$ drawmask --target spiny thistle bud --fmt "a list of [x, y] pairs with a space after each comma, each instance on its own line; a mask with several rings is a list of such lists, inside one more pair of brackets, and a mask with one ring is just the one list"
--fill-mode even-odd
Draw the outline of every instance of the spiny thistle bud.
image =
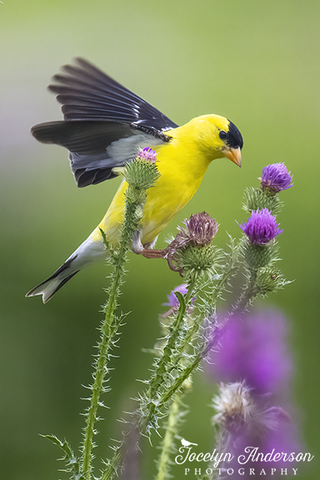
[[[185, 229], [179, 227], [179, 231], [174, 240], [168, 245], [166, 257], [168, 261], [170, 268], [174, 270], [186, 273], [186, 272], [206, 270], [212, 268], [216, 258], [216, 248], [210, 245], [218, 229], [218, 225], [216, 221], [209, 216], [205, 211], [191, 216], [189, 220], [184, 220]], [[175, 266], [172, 265], [175, 261]]]
[[123, 174], [128, 184], [134, 188], [140, 190], [146, 190], [153, 186], [156, 181], [160, 175], [155, 162], [156, 160], [156, 154], [150, 147], [149, 149], [145, 148], [146, 149], [141, 150], [135, 160], [127, 163], [125, 168]]
[[285, 286], [287, 284], [291, 282], [286, 281], [283, 275], [280, 270], [273, 268], [269, 267], [265, 267], [260, 269], [257, 275], [256, 282], [257, 287], [261, 295], [265, 295]]
[[147, 197], [147, 190], [152, 187], [160, 176], [160, 174], [154, 161], [155, 153], [150, 149], [145, 150], [147, 151], [142, 150], [144, 157], [140, 159], [139, 154], [136, 159], [126, 164], [125, 168], [119, 169], [115, 172], [123, 175], [128, 185], [125, 195], [126, 206], [125, 213], [125, 219], [123, 225], [123, 233], [127, 239], [131, 239], [133, 242], [133, 235], [139, 231], [139, 225], [143, 215], [144, 204], [145, 204]]
[[267, 191], [274, 194], [292, 187], [293, 186], [291, 183], [292, 179], [291, 172], [288, 172], [287, 168], [284, 163], [276, 163], [266, 166], [263, 170], [261, 180], [261, 187], [263, 191]]
[[177, 265], [180, 265], [181, 269], [186, 276], [188, 272], [189, 273], [204, 271], [212, 269], [216, 258], [216, 250], [214, 246], [209, 245], [209, 246], [198, 247], [194, 247], [190, 246], [183, 249], [178, 249], [174, 259], [177, 261]]
[[251, 214], [252, 211], [267, 209], [273, 213], [277, 213], [282, 204], [279, 199], [277, 195], [265, 194], [268, 193], [260, 188], [246, 188], [244, 192], [244, 198], [243, 209], [247, 212]]
[[255, 270], [265, 267], [275, 259], [278, 251], [278, 248], [276, 244], [268, 244], [262, 245], [251, 243], [247, 241], [242, 244], [241, 251], [245, 261], [249, 267]]

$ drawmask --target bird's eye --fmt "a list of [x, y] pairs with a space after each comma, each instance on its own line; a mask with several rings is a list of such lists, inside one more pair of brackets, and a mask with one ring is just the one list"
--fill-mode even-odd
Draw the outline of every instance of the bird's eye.
[[221, 130], [219, 133], [219, 136], [221, 140], [225, 140], [227, 137], [227, 133], [225, 131]]

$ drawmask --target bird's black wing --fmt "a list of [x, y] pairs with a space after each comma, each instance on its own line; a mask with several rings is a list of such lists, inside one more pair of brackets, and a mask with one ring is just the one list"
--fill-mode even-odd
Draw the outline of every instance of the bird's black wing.
[[57, 84], [48, 86], [50, 90], [57, 94], [57, 100], [63, 105], [62, 110], [65, 120], [100, 120], [113, 121], [130, 124], [134, 123], [137, 127], [142, 126], [160, 131], [177, 127], [175, 123], [147, 102], [127, 89], [100, 70], [85, 60], [80, 58], [76, 58], [77, 65], [67, 65], [63, 67], [66, 75], [56, 75], [53, 77]]
[[68, 148], [72, 171], [79, 187], [96, 184], [115, 176], [111, 169], [116, 166], [122, 166], [137, 154], [138, 147], [159, 144], [170, 140], [165, 131], [178, 126], [162, 113], [85, 60], [77, 58], [77, 65], [67, 65], [63, 67], [65, 73], [53, 76], [55, 83], [49, 86], [50, 90], [57, 94], [57, 99], [62, 105], [64, 121], [43, 123], [32, 127], [32, 134], [41, 142], [61, 145]]

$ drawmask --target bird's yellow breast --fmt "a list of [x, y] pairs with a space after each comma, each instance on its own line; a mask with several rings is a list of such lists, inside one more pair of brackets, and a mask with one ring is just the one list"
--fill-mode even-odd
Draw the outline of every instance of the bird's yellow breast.
[[[183, 207], [189, 202], [196, 192], [210, 163], [214, 158], [218, 158], [223, 156], [219, 150], [214, 148], [218, 140], [210, 130], [210, 125], [206, 126], [204, 119], [212, 116], [203, 116], [193, 120], [187, 124], [167, 132], [171, 139], [168, 143], [157, 146], [149, 145], [157, 154], [157, 165], [160, 173], [160, 177], [154, 186], [147, 191], [147, 199], [144, 207], [141, 225], [141, 236], [142, 244], [151, 243]], [[123, 181], [115, 195], [107, 212], [96, 230], [92, 234], [94, 240], [101, 240], [99, 228], [103, 229], [109, 242], [114, 245], [119, 241], [120, 231], [124, 216], [125, 204], [125, 193], [128, 186], [127, 182]], [[203, 140], [211, 133], [212, 149], [208, 149]], [[200, 138], [196, 134], [199, 130], [201, 134]]]

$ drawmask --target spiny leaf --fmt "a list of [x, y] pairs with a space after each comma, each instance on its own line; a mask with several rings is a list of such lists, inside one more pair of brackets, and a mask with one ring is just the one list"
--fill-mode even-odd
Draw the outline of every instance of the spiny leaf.
[[41, 435], [41, 436], [50, 440], [56, 445], [64, 452], [64, 457], [60, 460], [66, 460], [67, 472], [72, 472], [72, 480], [84, 480], [84, 477], [80, 473], [80, 465], [79, 461], [75, 455], [67, 440], [62, 441], [54, 435]]

